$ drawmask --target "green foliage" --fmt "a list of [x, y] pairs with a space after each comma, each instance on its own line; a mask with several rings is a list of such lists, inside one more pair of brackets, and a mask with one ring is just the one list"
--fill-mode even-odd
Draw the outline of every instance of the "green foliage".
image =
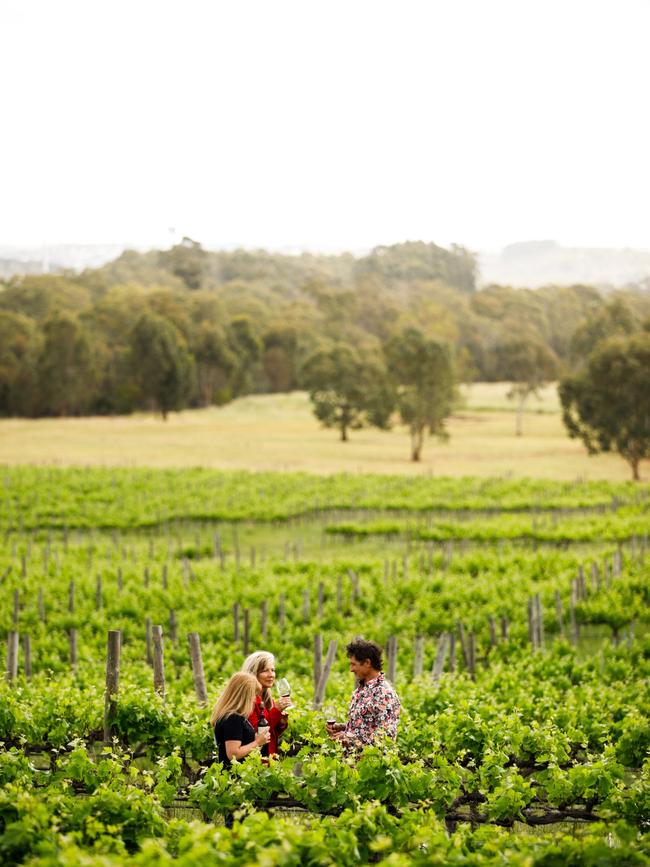
[[631, 465], [634, 480], [639, 480], [639, 465], [641, 460], [650, 456], [650, 333], [642, 332], [627, 338], [613, 338], [599, 345], [589, 357], [583, 371], [562, 381], [559, 390], [563, 411], [563, 419], [570, 436], [582, 439], [589, 452], [616, 451]]
[[522, 418], [525, 401], [532, 394], [536, 394], [538, 390], [557, 376], [558, 370], [558, 360], [553, 351], [538, 338], [529, 335], [508, 337], [496, 347], [496, 369], [497, 377], [513, 383], [507, 397], [517, 400], [517, 420], [516, 435], [522, 435]]
[[[13, 629], [13, 593], [19, 592], [18, 630], [31, 636], [33, 677], [0, 682], [0, 861], [34, 865], [211, 864], [487, 864], [642, 864], [650, 857], [647, 835], [650, 821], [650, 645], [647, 638], [648, 569], [641, 536], [633, 546], [604, 542], [607, 525], [623, 535], [647, 524], [647, 492], [632, 485], [350, 477], [313, 478], [304, 475], [15, 468], [4, 472], [0, 543], [0, 632]], [[250, 610], [251, 644], [274, 650], [279, 672], [290, 677], [294, 704], [278, 758], [266, 766], [255, 753], [226, 772], [217, 762], [208, 709], [197, 704], [184, 635], [199, 630], [211, 701], [243, 658], [231, 635], [233, 603]], [[398, 635], [397, 687], [403, 706], [397, 738], [348, 756], [325, 736], [324, 711], [311, 710], [313, 631], [340, 643], [361, 632], [383, 642]], [[440, 632], [455, 630], [459, 617], [475, 636], [478, 665], [470, 678], [457, 643], [456, 667], [434, 683], [429, 676]], [[123, 631], [115, 738], [101, 744], [107, 628]], [[397, 537], [340, 545], [323, 536], [333, 509], [355, 510], [353, 527], [371, 526], [388, 509]], [[558, 637], [556, 593], [568, 620], [571, 580], [590, 560], [600, 565], [599, 577], [576, 608], [584, 642], [574, 648]], [[144, 640], [144, 617], [165, 626], [166, 699], [154, 694]], [[326, 710], [342, 720], [353, 684], [344, 654], [338, 652], [327, 687]], [[532, 653], [527, 638], [527, 599], [535, 592], [543, 603], [546, 645]], [[563, 544], [509, 543], [509, 533], [535, 523], [537, 533], [557, 531]], [[622, 613], [641, 638], [613, 645], [597, 624], [618, 625]], [[440, 525], [472, 544], [433, 546], [426, 534]], [[216, 824], [167, 818], [166, 811], [188, 803]], [[314, 596], [322, 583], [323, 608], [305, 624], [302, 611], [305, 590]], [[489, 617], [509, 619], [510, 636], [491, 646]], [[524, 834], [517, 825], [577, 820], [585, 824]], [[296, 820], [265, 812], [276, 802], [312, 811]], [[70, 672], [67, 628], [78, 629], [79, 658], [76, 672]], [[424, 675], [412, 677], [415, 636], [424, 637]], [[281, 553], [299, 526], [305, 551], [291, 560]], [[262, 598], [268, 602], [267, 636], [263, 639], [256, 611]], [[176, 645], [167, 632], [170, 609], [179, 625]], [[250, 544], [258, 545], [255, 565], [240, 555]], [[96, 605], [96, 575], [103, 577], [102, 605]], [[75, 608], [68, 610], [68, 584], [75, 581]], [[39, 617], [38, 590], [43, 588], [46, 622]], [[285, 622], [279, 625], [279, 593], [285, 594]], [[231, 813], [233, 829], [219, 824]]]
[[358, 275], [375, 277], [391, 286], [396, 286], [406, 281], [439, 280], [467, 292], [473, 292], [476, 287], [476, 279], [477, 265], [475, 257], [468, 250], [456, 244], [448, 251], [432, 243], [418, 242], [407, 242], [390, 246], [380, 246], [375, 248], [365, 257], [359, 260], [356, 269]]
[[451, 413], [455, 392], [455, 376], [450, 346], [434, 339], [429, 339], [418, 329], [410, 327], [394, 335], [387, 343], [385, 349], [389, 369], [397, 387], [397, 402], [402, 422], [409, 426], [411, 437], [411, 457], [414, 462], [420, 460], [425, 431], [444, 437], [444, 421]]
[[170, 249], [159, 254], [159, 261], [163, 268], [169, 269], [174, 275], [181, 279], [189, 290], [199, 290], [204, 282], [209, 263], [209, 254], [201, 247], [200, 243], [196, 242], [189, 238], [184, 237], [181, 242]]
[[75, 316], [63, 313], [54, 315], [45, 321], [43, 328], [43, 343], [37, 359], [37, 375], [40, 410], [44, 415], [79, 415], [88, 412], [91, 407], [97, 382], [97, 372], [93, 348], [86, 330]]
[[0, 310], [0, 415], [29, 414], [36, 390], [35, 366], [39, 351], [40, 336], [32, 319], [23, 315]]
[[[188, 238], [167, 251], [126, 252], [108, 265], [78, 274], [29, 276], [12, 280], [0, 291], [0, 311], [22, 317], [19, 330], [30, 329], [36, 352], [44, 342], [44, 322], [56, 316], [76, 316], [92, 349], [92, 388], [88, 399], [76, 402], [75, 412], [109, 414], [145, 408], [151, 396], [141, 393], [129, 353], [132, 327], [145, 313], [164, 318], [181, 335], [198, 368], [186, 382], [181, 404], [185, 406], [220, 404], [248, 392], [283, 391], [303, 386], [299, 376], [305, 360], [324, 344], [335, 343], [354, 348], [386, 344], [395, 328], [418, 327], [425, 335], [453, 346], [460, 378], [491, 380], [503, 375], [496, 347], [504, 347], [516, 333], [546, 350], [538, 366], [555, 357], [561, 365], [579, 366], [588, 350], [605, 335], [639, 330], [650, 315], [650, 293], [630, 290], [601, 294], [589, 286], [548, 286], [535, 291], [493, 285], [476, 292], [476, 261], [470, 252], [453, 244], [450, 249], [418, 242], [375, 248], [366, 256], [293, 256], [246, 250], [210, 252]], [[39, 415], [54, 411], [47, 406], [48, 393], [38, 390], [35, 359], [14, 344], [11, 358], [0, 358], [0, 399], [3, 377], [20, 384], [0, 408], [5, 413]], [[390, 384], [379, 362], [384, 385], [375, 398], [377, 418], [383, 418]]]
[[168, 320], [153, 314], [143, 314], [134, 326], [131, 337], [131, 365], [143, 399], [154, 401], [164, 419], [171, 410], [182, 408], [186, 404], [194, 373], [193, 360], [181, 335]]
[[380, 359], [374, 353], [339, 344], [329, 348], [319, 350], [306, 361], [301, 374], [301, 379], [308, 389], [316, 417], [327, 427], [334, 427], [339, 430], [341, 441], [347, 441], [349, 429], [358, 429], [369, 424], [382, 428], [387, 427], [394, 404], [394, 396], [387, 382], [387, 375]]

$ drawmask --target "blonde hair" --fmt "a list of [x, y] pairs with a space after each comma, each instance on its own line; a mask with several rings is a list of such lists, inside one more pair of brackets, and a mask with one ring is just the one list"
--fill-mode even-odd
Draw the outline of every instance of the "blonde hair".
[[211, 724], [215, 725], [218, 721], [232, 714], [236, 714], [246, 717], [252, 712], [258, 687], [257, 679], [252, 674], [240, 671], [231, 676], [213, 708], [211, 716]]
[[270, 688], [262, 687], [257, 678], [262, 671], [275, 666], [275, 659], [274, 655], [266, 651], [256, 651], [248, 656], [243, 663], [241, 671], [250, 673], [255, 676], [258, 688], [261, 689], [262, 701], [268, 710], [272, 707], [273, 703]]

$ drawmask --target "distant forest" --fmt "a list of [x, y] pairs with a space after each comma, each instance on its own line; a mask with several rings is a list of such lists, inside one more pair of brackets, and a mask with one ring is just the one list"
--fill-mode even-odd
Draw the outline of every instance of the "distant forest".
[[446, 249], [431, 243], [415, 242], [375, 248], [367, 256], [302, 254], [295, 256], [256, 251], [209, 252], [188, 238], [171, 249], [144, 253], [127, 251], [104, 267], [55, 275], [27, 275], [0, 281], [0, 414], [25, 416], [115, 414], [154, 407], [162, 411], [221, 404], [245, 393], [287, 391], [306, 387], [311, 358], [345, 347], [363, 360], [385, 358], [384, 348], [399, 335], [419, 332], [452, 348], [457, 380], [516, 380], [517, 353], [512, 351], [513, 342], [533, 348], [547, 379], [577, 369], [597, 342], [607, 336], [632, 333], [650, 323], [650, 291], [632, 288], [604, 293], [590, 285], [547, 286], [534, 290], [493, 284], [476, 291], [477, 265], [474, 255], [460, 245]]

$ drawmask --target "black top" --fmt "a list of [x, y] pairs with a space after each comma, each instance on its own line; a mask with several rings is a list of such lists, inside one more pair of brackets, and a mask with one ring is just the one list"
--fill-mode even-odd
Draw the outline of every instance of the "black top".
[[230, 715], [217, 721], [214, 727], [214, 733], [215, 739], [218, 749], [218, 759], [225, 767], [230, 767], [231, 763], [226, 754], [225, 742], [230, 740], [235, 741], [240, 741], [242, 746], [249, 744], [255, 739], [255, 733], [253, 728], [249, 721], [243, 716], [236, 714], [230, 714]]

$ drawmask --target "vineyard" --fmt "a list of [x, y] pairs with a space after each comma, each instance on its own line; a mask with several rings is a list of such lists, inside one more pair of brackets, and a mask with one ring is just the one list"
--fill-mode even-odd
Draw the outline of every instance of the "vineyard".
[[[232, 473], [198, 470], [6, 468], [0, 474], [0, 636], [6, 649], [5, 676], [0, 684], [0, 863], [33, 865], [210, 864], [565, 865], [650, 864], [650, 490], [633, 484]], [[277, 760], [266, 765], [254, 754], [228, 772], [215, 762], [209, 707], [248, 652], [261, 647], [276, 654], [278, 674], [291, 680], [293, 707]], [[366, 748], [360, 758], [348, 756], [325, 734], [326, 717], [344, 718], [353, 685], [344, 645], [359, 633], [387, 648], [385, 668], [403, 703], [397, 741]], [[234, 827], [223, 823], [234, 812]]]

